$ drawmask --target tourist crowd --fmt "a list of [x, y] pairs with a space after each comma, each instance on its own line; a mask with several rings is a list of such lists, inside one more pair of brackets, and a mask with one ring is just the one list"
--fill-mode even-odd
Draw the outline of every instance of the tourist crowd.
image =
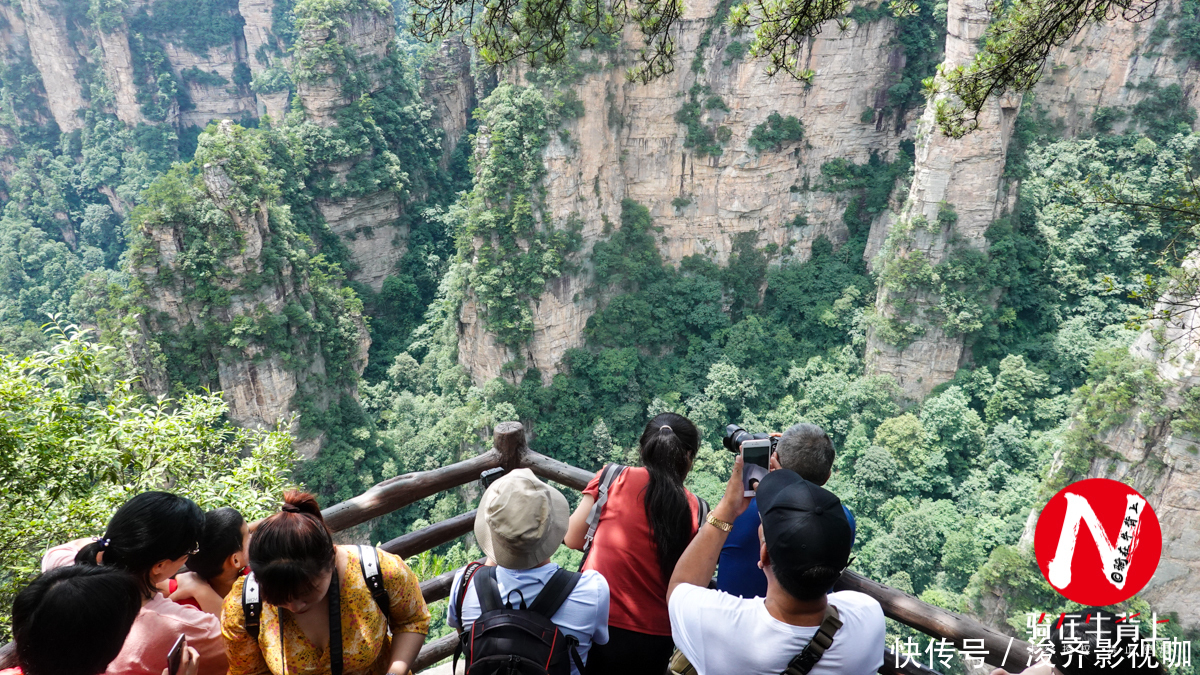
[[[643, 467], [606, 466], [591, 481], [573, 515], [565, 496], [526, 469], [513, 470], [488, 484], [480, 500], [473, 534], [487, 558], [458, 572], [451, 589], [446, 623], [459, 631], [467, 673], [678, 675], [868, 675], [883, 666], [885, 627], [881, 605], [863, 593], [831, 590], [851, 561], [854, 516], [825, 485], [836, 455], [830, 437], [816, 425], [797, 424], [780, 435], [754, 492], [744, 489], [742, 455], [737, 457], [723, 497], [711, 508], [684, 486], [701, 444], [698, 429], [684, 416], [665, 412], [648, 423], [638, 445]], [[429, 632], [430, 616], [416, 577], [401, 558], [372, 547], [336, 545], [313, 496], [293, 490], [284, 495], [282, 510], [260, 522], [254, 532], [234, 508], [204, 512], [187, 498], [160, 491], [136, 495], [115, 512], [102, 536], [52, 547], [43, 558], [41, 575], [18, 594], [11, 613], [19, 668], [0, 675], [217, 675], [408, 674]], [[585, 552], [580, 572], [563, 570], [550, 559], [561, 544]], [[1089, 672], [1058, 665], [1061, 673]]]

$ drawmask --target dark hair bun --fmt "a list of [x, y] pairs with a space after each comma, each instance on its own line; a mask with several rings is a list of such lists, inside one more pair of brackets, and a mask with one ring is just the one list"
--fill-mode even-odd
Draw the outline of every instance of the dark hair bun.
[[286, 512], [301, 513], [312, 516], [323, 523], [323, 518], [319, 504], [316, 498], [313, 494], [296, 490], [287, 490], [283, 496], [283, 505], [282, 510]]

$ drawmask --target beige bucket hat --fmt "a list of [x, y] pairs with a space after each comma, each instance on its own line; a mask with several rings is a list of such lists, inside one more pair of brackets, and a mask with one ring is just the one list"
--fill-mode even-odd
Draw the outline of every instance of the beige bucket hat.
[[481, 499], [475, 521], [474, 532], [481, 550], [502, 567], [513, 569], [530, 569], [548, 559], [563, 541], [568, 528], [570, 514], [567, 500], [557, 489], [541, 481], [528, 469], [516, 469], [496, 480], [485, 492]]

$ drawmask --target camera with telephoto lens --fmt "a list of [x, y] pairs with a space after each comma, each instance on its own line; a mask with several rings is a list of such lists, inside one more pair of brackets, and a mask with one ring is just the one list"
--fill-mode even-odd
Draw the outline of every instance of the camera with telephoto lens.
[[770, 451], [774, 452], [778, 443], [779, 436], [773, 436], [767, 433], [759, 433], [751, 434], [736, 424], [728, 424], [723, 437], [723, 444], [726, 449], [733, 453], [738, 454], [740, 451], [740, 447], [745, 441], [754, 440], [769, 440], [770, 446]]

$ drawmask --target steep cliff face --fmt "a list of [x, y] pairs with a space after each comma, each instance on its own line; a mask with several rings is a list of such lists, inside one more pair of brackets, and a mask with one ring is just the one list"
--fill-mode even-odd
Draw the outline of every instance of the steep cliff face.
[[[271, 0], [239, 0], [239, 12], [244, 20], [243, 31], [246, 51], [250, 56], [248, 64], [253, 76], [261, 85], [260, 90], [255, 92], [258, 116], [269, 115], [272, 119], [279, 120], [286, 114], [289, 97], [290, 80], [286, 76], [285, 44], [273, 31], [275, 3]], [[276, 80], [273, 86], [266, 85], [269, 79]]]
[[[317, 287], [309, 262], [299, 247], [287, 211], [275, 205], [279, 190], [271, 183], [257, 138], [225, 121], [215, 136], [205, 137], [197, 156], [203, 167], [200, 178], [189, 181], [184, 176], [166, 186], [167, 198], [151, 200], [135, 218], [140, 244], [134, 249], [134, 266], [144, 288], [142, 322], [153, 343], [139, 358], [149, 374], [146, 380], [151, 389], [179, 381], [182, 373], [172, 359], [185, 358], [224, 393], [234, 422], [259, 429], [290, 422], [295, 433], [301, 427], [290, 418], [301, 410], [321, 411], [343, 391], [356, 396], [356, 379], [365, 366], [370, 341], [360, 311]], [[323, 438], [309, 435], [298, 438], [297, 447], [306, 458], [316, 455]], [[332, 332], [310, 330], [323, 314], [335, 327]], [[343, 356], [338, 364], [329, 363], [331, 353]]]
[[428, 60], [422, 70], [422, 99], [434, 109], [438, 127], [443, 131], [442, 164], [444, 168], [468, 127], [472, 113], [477, 106], [475, 79], [471, 66], [471, 50], [459, 39], [447, 39], [440, 45], [437, 53]]
[[123, 22], [111, 30], [101, 29], [97, 31], [97, 37], [102, 53], [101, 61], [107, 85], [114, 97], [115, 114], [123, 122], [132, 126], [145, 121], [138, 100], [137, 76], [134, 71], [133, 58], [129, 43], [129, 30]]
[[[960, 140], [947, 139], [934, 129], [931, 102], [922, 120], [913, 180], [908, 196], [896, 216], [879, 220], [873, 230], [866, 254], [882, 277], [876, 304], [879, 320], [868, 336], [867, 359], [870, 371], [893, 375], [908, 394], [918, 399], [948, 379], [971, 358], [962, 327], [951, 314], [955, 308], [936, 292], [898, 280], [898, 261], [906, 261], [909, 274], [917, 267], [938, 265], [959, 249], [987, 250], [986, 229], [995, 219], [1014, 208], [1018, 185], [1003, 178], [1007, 146], [1021, 97], [1008, 94], [990, 102], [980, 120], [980, 128]], [[1042, 80], [1031, 95], [1033, 105], [1068, 138], [1094, 131], [1093, 120], [1103, 107], [1121, 111], [1110, 128], [1115, 134], [1129, 125], [1131, 108], [1163, 87], [1179, 83], [1190, 106], [1200, 101], [1199, 73], [1177, 57], [1173, 46], [1172, 13], [1166, 11], [1139, 25], [1120, 20], [1094, 25], [1051, 54]], [[983, 4], [973, 1], [950, 4], [946, 56], [948, 67], [963, 63], [971, 56], [988, 20]], [[1151, 45], [1149, 35], [1163, 36]]]
[[[869, 332], [866, 351], [869, 372], [892, 375], [904, 391], [918, 400], [938, 384], [950, 380], [964, 359], [963, 338], [945, 319], [938, 294], [903, 277], [914, 268], [935, 266], [949, 258], [955, 248], [987, 249], [986, 230], [1007, 204], [1007, 196], [1001, 189], [1006, 150], [1020, 102], [1020, 96], [1006, 96], [988, 102], [976, 130], [961, 139], [948, 138], [935, 127], [934, 114], [939, 96], [929, 100], [919, 126], [914, 175], [908, 194], [897, 216], [884, 218], [873, 231], [867, 253], [882, 276], [875, 307], [879, 321]], [[949, 2], [944, 66], [949, 70], [971, 61], [990, 18], [985, 4], [981, 0]]]
[[[1180, 60], [1176, 46], [1179, 2], [1164, 3], [1154, 18], [1137, 24], [1116, 19], [1095, 25], [1083, 31], [1070, 42], [1054, 51], [1042, 80], [1034, 91], [1034, 101], [1048, 111], [1053, 119], [1062, 121], [1064, 133], [1070, 137], [1092, 130], [1095, 113], [1102, 107], [1128, 109], [1147, 97], [1150, 92], [1143, 85], [1152, 81], [1161, 86], [1180, 84], [1191, 106], [1200, 104], [1200, 72], [1192, 68], [1186, 59]], [[1112, 127], [1114, 132], [1121, 132], [1130, 121], [1117, 120]]]
[[[301, 20], [299, 41], [296, 46], [295, 61], [299, 66], [296, 92], [308, 120], [322, 127], [338, 125], [337, 115], [359, 95], [368, 96], [380, 91], [386, 83], [389, 57], [396, 48], [393, 13], [389, 5], [357, 7], [345, 2], [345, 9], [325, 17], [316, 14]], [[331, 229], [347, 245], [356, 268], [350, 277], [378, 291], [404, 253], [407, 231], [398, 221], [401, 214], [401, 198], [397, 191], [383, 189], [358, 196], [317, 199], [317, 206]], [[330, 165], [335, 182], [344, 183], [358, 167], [371, 162], [380, 149], [373, 148], [358, 156]]]
[[[552, 139], [544, 155], [547, 212], [558, 226], [574, 213], [582, 220], [583, 257], [594, 243], [605, 237], [605, 222], [617, 223], [622, 199], [634, 199], [649, 208], [662, 232], [657, 244], [665, 260], [673, 264], [697, 252], [723, 263], [728, 257], [736, 234], [754, 232], [759, 246], [773, 244], [805, 259], [814, 240], [822, 235], [839, 244], [849, 236], [841, 218], [849, 197], [817, 188], [822, 184], [821, 165], [834, 158], [864, 164], [873, 153], [890, 160], [910, 133], [905, 123], [874, 112], [903, 67], [903, 53], [894, 45], [895, 27], [890, 19], [861, 24], [851, 21], [844, 31], [831, 21], [810, 44], [805, 59], [815, 73], [811, 85], [782, 75], [768, 78], [763, 61], [730, 57], [726, 49], [734, 39], [714, 24], [715, 1], [690, 4], [677, 39], [676, 71], [647, 85], [625, 82], [623, 67], [607, 66], [572, 87], [582, 102], [583, 116], [562, 125], [569, 135]], [[586, 273], [554, 280], [532, 306], [534, 336], [521, 354], [512, 354], [485, 337], [475, 300], [468, 298], [461, 315], [460, 360], [478, 383], [497, 376], [501, 365], [518, 356], [551, 378], [566, 350], [582, 344], [582, 327], [597, 307], [581, 293], [588, 284]], [[720, 156], [704, 155], [686, 144], [687, 127], [675, 120], [682, 106], [698, 98], [698, 106], [707, 106], [711, 96], [719, 99], [727, 111], [716, 105], [706, 108], [704, 123], [726, 136]], [[805, 139], [758, 151], [749, 143], [752, 135], [773, 113], [800, 118]], [[695, 57], [704, 66], [699, 74], [687, 66]], [[873, 112], [864, 122], [864, 110]]]
[[77, 112], [87, 106], [80, 83], [79, 71], [83, 58], [77, 51], [68, 33], [64, 10], [53, 0], [22, 0], [21, 5], [29, 47], [34, 62], [42, 78], [47, 95], [47, 103], [60, 129], [65, 133], [82, 128], [83, 120]]
[[257, 102], [247, 82], [241, 81], [239, 73], [246, 68], [247, 57], [245, 41], [239, 40], [225, 46], [210, 50], [205, 54], [196, 54], [184, 47], [168, 42], [163, 45], [166, 56], [185, 89], [192, 104], [190, 109], [181, 111], [179, 115], [179, 125], [205, 127], [211, 120], [234, 119], [259, 116]]
[[[1128, 483], [1148, 498], [1161, 524], [1163, 543], [1162, 557], [1154, 577], [1140, 595], [1156, 607], [1179, 613], [1179, 622], [1186, 628], [1200, 627], [1200, 531], [1196, 526], [1200, 512], [1200, 427], [1196, 402], [1200, 383], [1200, 331], [1200, 312], [1175, 305], [1176, 316], [1165, 324], [1143, 333], [1130, 348], [1130, 354], [1147, 366], [1157, 380], [1152, 387], [1152, 393], [1142, 405], [1119, 411], [1126, 421], [1088, 438], [1107, 450], [1088, 464], [1085, 477], [1103, 477]], [[1196, 307], [1197, 298], [1167, 298], [1158, 307], [1165, 310], [1168, 302]], [[1195, 256], [1188, 264], [1195, 270], [1198, 261]]]
[[[382, 67], [387, 56], [395, 47], [394, 17], [390, 6], [373, 7], [368, 3], [347, 3], [340, 11], [332, 11], [328, 17], [317, 15], [320, 10], [314, 8], [312, 20], [301, 26], [295, 57], [304, 71], [297, 75], [297, 92], [308, 119], [325, 128], [336, 123], [336, 114], [351, 102], [348, 91], [363, 94], [373, 93], [382, 86], [385, 71]], [[346, 81], [351, 66], [355, 77], [365, 80], [359, 87], [347, 88]]]

